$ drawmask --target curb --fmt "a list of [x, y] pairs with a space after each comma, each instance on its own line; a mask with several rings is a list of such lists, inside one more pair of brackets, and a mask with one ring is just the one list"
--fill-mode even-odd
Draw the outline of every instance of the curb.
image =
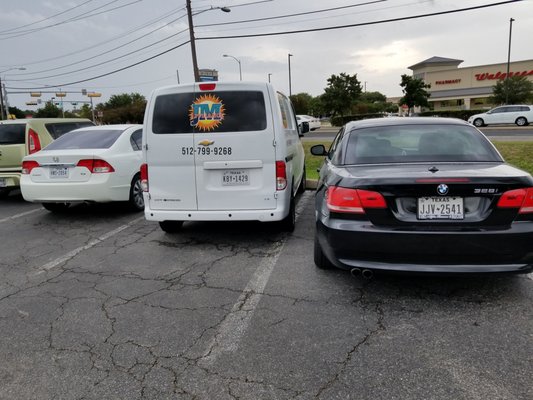
[[306, 179], [306, 190], [316, 190], [318, 182], [318, 180], [310, 179]]

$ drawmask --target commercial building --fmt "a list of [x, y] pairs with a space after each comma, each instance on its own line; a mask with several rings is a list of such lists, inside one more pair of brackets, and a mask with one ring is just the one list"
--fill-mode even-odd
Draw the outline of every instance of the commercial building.
[[[452, 110], [487, 109], [496, 105], [490, 102], [494, 86], [498, 80], [505, 79], [507, 72], [507, 63], [494, 64], [460, 68], [459, 67], [463, 60], [452, 59], [435, 56], [409, 67], [413, 72], [413, 76], [432, 86], [428, 91], [432, 94], [429, 100], [431, 109], [438, 111]], [[510, 62], [509, 76], [521, 75], [526, 77], [533, 82], [533, 60]]]

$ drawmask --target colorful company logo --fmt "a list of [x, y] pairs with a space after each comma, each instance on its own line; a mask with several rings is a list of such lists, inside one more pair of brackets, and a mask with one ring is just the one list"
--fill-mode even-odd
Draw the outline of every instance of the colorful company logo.
[[190, 107], [189, 115], [190, 121], [190, 125], [202, 131], [211, 131], [220, 125], [224, 119], [225, 113], [225, 108], [221, 100], [215, 96], [210, 94], [208, 95], [203, 95], [197, 98]]

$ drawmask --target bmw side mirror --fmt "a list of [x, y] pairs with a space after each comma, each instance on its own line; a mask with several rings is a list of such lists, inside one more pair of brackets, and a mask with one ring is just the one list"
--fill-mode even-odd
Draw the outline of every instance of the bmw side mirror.
[[325, 146], [321, 144], [317, 145], [315, 145], [310, 148], [310, 151], [312, 155], [319, 156], [326, 156], [327, 154], [327, 152]]

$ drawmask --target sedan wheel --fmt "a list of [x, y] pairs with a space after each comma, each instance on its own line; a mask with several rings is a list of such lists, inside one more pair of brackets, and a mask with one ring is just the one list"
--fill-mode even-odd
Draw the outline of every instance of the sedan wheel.
[[484, 123], [483, 119], [479, 118], [476, 118], [473, 122], [474, 126], [479, 127], [485, 126], [484, 125]]
[[516, 122], [515, 122], [517, 126], [524, 126], [528, 125], [528, 122], [526, 118], [524, 117], [521, 117], [517, 118]]
[[130, 194], [128, 203], [130, 207], [133, 211], [140, 211], [144, 210], [144, 203], [143, 192], [141, 184], [140, 176], [136, 175], [133, 180], [130, 190]]

